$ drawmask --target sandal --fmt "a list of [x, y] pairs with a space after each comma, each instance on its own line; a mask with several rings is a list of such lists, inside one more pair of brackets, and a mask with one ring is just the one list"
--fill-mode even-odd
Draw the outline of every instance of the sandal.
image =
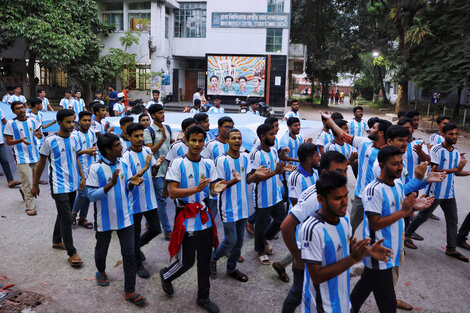
[[21, 185], [21, 182], [17, 181], [11, 181], [8, 183], [8, 187], [11, 188], [18, 188], [19, 185]]
[[428, 217], [430, 218], [437, 221], [440, 221], [440, 218], [437, 216], [433, 214], [432, 214]]
[[405, 247], [406, 247], [410, 249], [417, 249], [417, 247], [413, 242], [411, 239], [408, 238], [404, 240], [404, 243]]
[[416, 233], [414, 233], [410, 236], [411, 238], [411, 239], [419, 241], [423, 241], [424, 239], [424, 238]]
[[25, 213], [29, 216], [33, 216], [37, 215], [37, 211], [34, 209], [32, 210], [25, 211], [27, 212]]
[[92, 229], [93, 228], [93, 224], [89, 222], [85, 219], [79, 219], [78, 221], [78, 225], [88, 229]]
[[140, 294], [135, 294], [137, 295], [128, 299], [126, 297], [126, 301], [140, 307], [144, 307], [145, 306], [147, 302], [146, 303], [146, 298], [144, 297]]
[[72, 221], [72, 225], [76, 225], [77, 223], [77, 213], [73, 212], [71, 214], [72, 218], [71, 216]]
[[241, 282], [246, 282], [248, 281], [248, 277], [244, 274], [239, 271], [237, 269], [232, 272], [227, 272], [227, 274], [228, 276], [233, 278]]
[[281, 266], [278, 262], [274, 262], [272, 265], [272, 266], [276, 272], [277, 272], [279, 276], [282, 281], [287, 283], [291, 280], [290, 279], [288, 275], [285, 270], [285, 268]]
[[446, 251], [445, 254], [452, 257], [464, 262], [467, 263], [469, 262], [469, 259], [465, 256], [459, 252], [458, 251], [450, 252]]
[[265, 252], [269, 255], [273, 255], [273, 249], [267, 241], [265, 244]]
[[96, 280], [98, 285], [101, 286], [106, 287], [104, 286], [109, 286], [110, 284], [109, 280], [106, 274], [102, 275], [98, 272], [96, 272]]
[[267, 254], [261, 254], [263, 255], [259, 255], [258, 257], [260, 261], [263, 265], [269, 265], [271, 264], [269, 258]]

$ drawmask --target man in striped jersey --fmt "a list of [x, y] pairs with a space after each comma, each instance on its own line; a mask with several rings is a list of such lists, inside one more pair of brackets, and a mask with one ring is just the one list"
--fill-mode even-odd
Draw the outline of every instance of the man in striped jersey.
[[218, 244], [216, 224], [203, 201], [210, 195], [215, 196], [225, 190], [225, 181], [216, 182], [216, 171], [212, 160], [200, 156], [204, 145], [206, 133], [202, 127], [196, 125], [188, 128], [185, 133], [188, 150], [187, 154], [172, 161], [167, 172], [166, 179], [169, 185], [169, 194], [171, 198], [176, 200], [176, 218], [169, 249], [171, 258], [179, 252], [179, 259], [167, 268], [163, 268], [160, 272], [162, 288], [167, 295], [172, 295], [174, 291], [172, 281], [180, 276], [192, 267], [197, 253], [198, 280], [198, 292], [196, 304], [211, 312], [219, 312], [218, 306], [209, 299], [210, 285], [210, 262], [213, 245], [216, 249]]
[[221, 100], [220, 96], [217, 96], [217, 95], [213, 97], [213, 106], [209, 108], [208, 112], [206, 113], [211, 114], [216, 113], [221, 114], [225, 113], [224, 109], [225, 108], [221, 107]]
[[[304, 275], [304, 264], [301, 258], [301, 253], [297, 238], [297, 227], [316, 212], [319, 208], [316, 189], [316, 185], [312, 185], [300, 194], [297, 204], [293, 207], [281, 225], [282, 236], [285, 244], [293, 256], [294, 262], [292, 266], [293, 275], [293, 284], [288, 293], [284, 301], [282, 311], [284, 313], [294, 313], [297, 307], [301, 303], [302, 298]], [[319, 169], [320, 173], [327, 171], [336, 171], [347, 177], [347, 171], [348, 165], [346, 157], [337, 151], [330, 151], [321, 156]]]
[[64, 109], [57, 112], [57, 119], [60, 129], [56, 134], [48, 136], [43, 143], [40, 149], [40, 158], [35, 172], [33, 185], [31, 192], [36, 198], [39, 194], [39, 180], [46, 164], [46, 160], [49, 160], [50, 170], [49, 168], [50, 177], [51, 195], [55, 202], [57, 210], [57, 216], [53, 234], [52, 248], [67, 250], [69, 256], [68, 260], [72, 267], [80, 267], [83, 263], [80, 257], [79, 257], [73, 244], [72, 229], [72, 211], [77, 189], [83, 190], [85, 187], [85, 177], [79, 160], [77, 155], [81, 148], [80, 143], [76, 137], [71, 135], [74, 129], [74, 117], [75, 113], [71, 110]]
[[181, 125], [183, 136], [181, 140], [178, 140], [171, 144], [170, 149], [165, 158], [170, 164], [175, 158], [182, 156], [188, 152], [188, 149], [187, 142], [185, 134], [186, 130], [193, 126], [198, 124], [194, 118], [187, 118], [183, 120]]
[[6, 104], [10, 104], [10, 100], [9, 102], [10, 97], [14, 94], [14, 86], [6, 86], [7, 93], [2, 97], [2, 102]]
[[76, 101], [72, 96], [72, 91], [69, 89], [68, 88], [65, 92], [65, 97], [61, 99], [59, 104], [62, 108], [63, 109], [73, 109], [75, 105], [74, 102]]
[[349, 126], [350, 134], [354, 136], [364, 137], [367, 133], [367, 131], [369, 128], [367, 124], [363, 119], [363, 107], [361, 106], [357, 106], [353, 108], [353, 110], [354, 118], [349, 122]]
[[193, 116], [193, 117], [196, 121], [206, 132], [207, 137], [206, 138], [206, 145], [207, 143], [207, 142], [215, 138], [215, 136], [210, 130], [210, 125], [209, 116], [205, 113], [198, 113]]
[[283, 120], [286, 121], [291, 117], [295, 117], [300, 119], [300, 115], [298, 111], [300, 106], [299, 103], [300, 102], [296, 99], [293, 99], [291, 102], [291, 110], [285, 113]]
[[11, 104], [16, 101], [22, 102], [25, 107], [25, 108], [29, 108], [26, 98], [21, 94], [22, 88], [20, 85], [16, 85], [14, 88], [14, 93], [9, 97], [8, 102], [8, 104], [12, 105]]
[[317, 135], [316, 140], [316, 144], [319, 148], [320, 154], [322, 155], [325, 151], [324, 149], [327, 144], [332, 140], [333, 140], [333, 135], [330, 131], [330, 127], [328, 124], [328, 120], [322, 114], [321, 118], [323, 125], [321, 132]]
[[81, 97], [82, 97], [81, 91], [78, 91], [78, 89], [75, 93], [75, 102], [74, 102], [72, 107], [69, 107], [69, 109], [71, 109], [77, 114], [78, 114], [84, 110], [86, 110], [85, 102], [84, 101]]
[[159, 104], [159, 105], [163, 106], [163, 104], [160, 100], [160, 91], [158, 90], [153, 90], [152, 93], [152, 100], [150, 100], [146, 105], [145, 103], [145, 108], [148, 110], [150, 107], [151, 106], [155, 104]]
[[383, 240], [383, 246], [391, 248], [393, 256], [390, 260], [379, 260], [369, 257], [364, 258], [365, 269], [351, 294], [352, 312], [360, 312], [360, 308], [372, 291], [380, 312], [396, 312], [397, 305], [392, 268], [400, 265], [400, 255], [404, 223], [403, 218], [409, 215], [413, 209], [420, 210], [427, 208], [431, 205], [433, 198], [423, 196], [419, 198], [413, 193], [405, 197], [405, 188], [400, 179], [403, 169], [403, 162], [402, 153], [399, 148], [392, 146], [385, 146], [378, 153], [378, 160], [381, 170], [380, 176], [365, 187], [362, 199], [364, 203], [364, 215], [363, 234], [364, 238], [370, 237], [372, 243]]
[[[297, 117], [290, 117], [287, 121], [288, 131], [284, 133], [279, 143], [279, 159], [285, 162], [291, 162], [293, 166], [299, 166], [299, 160], [297, 154], [300, 145], [304, 142], [303, 137], [299, 134], [301, 126], [300, 121]], [[285, 152], [284, 148], [289, 148], [289, 152]]]
[[266, 175], [268, 171], [264, 166], [252, 171], [248, 153], [240, 153], [240, 149], [242, 144], [242, 135], [240, 131], [236, 129], [231, 129], [228, 133], [228, 138], [227, 142], [229, 146], [228, 152], [223, 154], [216, 158], [215, 163], [217, 174], [217, 179], [227, 181], [226, 190], [221, 193], [219, 201], [219, 209], [224, 228], [224, 240], [212, 254], [211, 267], [211, 272], [214, 276], [217, 272], [216, 265], [217, 260], [229, 253], [227, 264], [227, 275], [242, 282], [248, 281], [248, 277], [236, 269], [237, 261], [241, 255], [245, 226], [245, 222], [248, 216], [249, 212], [248, 184], [252, 182], [254, 177], [262, 177]]
[[[343, 138], [337, 134], [332, 130], [333, 135], [335, 136], [333, 140], [328, 143], [325, 148], [325, 151], [337, 151], [343, 154], [347, 158], [355, 176], [357, 179], [358, 171], [357, 150], [349, 144], [344, 142]], [[341, 119], [336, 119], [335, 122], [345, 133], [350, 133], [349, 131], [348, 124], [345, 120]]]
[[107, 114], [105, 105], [94, 101], [92, 105], [92, 109], [93, 113], [95, 116], [93, 120], [92, 121], [91, 128], [95, 133], [98, 138], [98, 134], [103, 134], [114, 131], [114, 127], [109, 125], [111, 124], [110, 123], [104, 120]]
[[[143, 264], [144, 259], [141, 247], [147, 244], [161, 232], [159, 217], [157, 210], [157, 203], [153, 181], [152, 177], [158, 173], [159, 167], [164, 159], [162, 155], [157, 161], [153, 157], [152, 150], [148, 147], [144, 146], [144, 126], [136, 123], [130, 123], [127, 127], [127, 132], [130, 139], [131, 145], [124, 153], [121, 160], [125, 163], [130, 170], [131, 175], [138, 175], [144, 178], [144, 183], [137, 187], [133, 188], [130, 194], [130, 203], [133, 211], [134, 223], [135, 255], [136, 259], [137, 273], [141, 278], [149, 278], [150, 274]], [[144, 215], [148, 224], [148, 229], [141, 237], [141, 222]]]
[[[49, 123], [43, 125], [44, 115], [43, 107], [43, 103], [40, 98], [35, 98], [30, 101], [30, 103], [31, 111], [27, 113], [27, 117], [36, 119], [37, 121], [41, 126], [41, 130], [46, 129], [56, 123], [56, 120], [54, 119]], [[44, 139], [44, 135], [42, 139], [37, 139], [38, 143], [38, 147], [40, 147]], [[47, 182], [42, 181], [39, 183], [43, 184], [47, 184]]]
[[445, 141], [444, 138], [443, 127], [450, 122], [450, 118], [448, 116], [442, 115], [437, 117], [436, 122], [436, 123], [438, 127], [438, 132], [435, 133], [430, 136], [430, 144], [433, 146], [443, 143]]
[[113, 110], [115, 118], [116, 117], [123, 117], [127, 114], [126, 113], [130, 107], [126, 107], [124, 103], [123, 104], [125, 97], [124, 93], [120, 92], [122, 93], [118, 93], [118, 100], [114, 105]]
[[458, 222], [457, 209], [454, 188], [454, 176], [469, 176], [470, 172], [462, 170], [468, 161], [461, 155], [459, 150], [454, 146], [457, 142], [458, 136], [458, 129], [456, 124], [452, 123], [448, 123], [443, 129], [445, 141], [431, 149], [431, 161], [432, 171], [447, 172], [447, 177], [441, 182], [431, 184], [426, 190], [427, 194], [435, 197], [433, 204], [427, 209], [422, 211], [417, 215], [406, 229], [406, 236], [409, 237], [415, 232], [422, 223], [424, 223], [437, 207], [440, 206], [444, 213], [446, 224], [447, 244], [445, 254], [464, 262], [469, 262], [468, 258], [456, 250], [457, 240], [457, 220]]
[[50, 111], [54, 111], [49, 101], [46, 97], [46, 93], [44, 89], [39, 89], [37, 90], [38, 98], [41, 99], [43, 107], [42, 106], [42, 110], [43, 112]]
[[136, 265], [134, 239], [133, 212], [129, 200], [128, 192], [132, 190], [145, 181], [139, 174], [132, 176], [130, 169], [120, 158], [122, 154], [122, 147], [118, 136], [110, 133], [99, 136], [97, 144], [102, 158], [91, 165], [86, 182], [88, 189], [88, 196], [95, 206], [95, 219], [96, 243], [94, 256], [97, 269], [96, 278], [98, 286], [109, 286], [110, 283], [106, 273], [106, 258], [112, 232], [116, 231], [120, 244], [123, 263], [125, 300], [137, 306], [146, 306], [146, 298], [135, 292], [136, 272]]
[[[291, 165], [279, 161], [277, 153], [274, 147], [275, 141], [275, 130], [270, 124], [262, 124], [257, 129], [257, 134], [260, 140], [260, 146], [251, 152], [250, 158], [251, 162], [251, 168], [254, 169], [264, 166], [270, 171], [265, 177], [254, 179], [255, 185], [253, 190], [254, 206], [256, 211], [255, 218], [255, 250], [257, 251], [260, 262], [264, 265], [271, 265], [268, 255], [273, 255], [273, 250], [267, 240], [271, 240], [279, 232], [281, 223], [285, 216], [285, 208], [282, 201], [281, 191], [279, 185], [279, 174], [287, 172], [292, 172], [295, 168]], [[272, 222], [269, 221], [272, 216]]]
[[[92, 113], [87, 111], [83, 111], [78, 114], [79, 119], [78, 122], [78, 129], [71, 134], [78, 139], [80, 143], [80, 151], [78, 154], [78, 158], [82, 168], [85, 178], [88, 176], [88, 169], [97, 159], [97, 147], [96, 149], [97, 138], [94, 132], [90, 129]], [[72, 224], [75, 225], [78, 221], [78, 225], [91, 230], [93, 227], [92, 223], [88, 222], [87, 219], [90, 201], [87, 195], [86, 187], [82, 190], [79, 189], [75, 199], [72, 211]], [[79, 217], [77, 222], [77, 215], [79, 212]]]
[[123, 147], [124, 151], [128, 150], [131, 146], [130, 136], [127, 133], [127, 126], [134, 122], [134, 121], [133, 117], [129, 116], [125, 116], [119, 119], [121, 132], [120, 139], [121, 144]]
[[35, 200], [31, 193], [31, 186], [33, 177], [36, 170], [37, 163], [39, 160], [39, 141], [42, 137], [41, 124], [34, 118], [27, 118], [25, 107], [23, 103], [18, 101], [11, 102], [11, 110], [17, 117], [11, 120], [5, 125], [4, 133], [6, 144], [13, 147], [13, 154], [15, 158], [17, 169], [22, 181], [22, 187], [20, 191], [26, 206], [26, 214], [33, 216], [37, 214]]
[[[22, 183], [14, 180], [6, 152], [3, 131], [0, 134], [0, 161], [3, 171], [8, 183], [8, 187], [11, 188], [18, 188], [16, 187]], [[0, 128], [5, 127], [3, 126], [7, 124], [8, 121], [5, 117], [3, 110], [0, 109], [0, 122], [1, 120]]]
[[302, 312], [319, 312], [349, 313], [351, 309], [349, 294], [350, 288], [350, 277], [349, 268], [367, 256], [376, 260], [387, 261], [393, 251], [381, 245], [383, 240], [377, 241], [370, 247], [371, 239], [367, 238], [357, 241], [354, 237], [351, 241], [351, 229], [347, 215], [348, 193], [346, 177], [335, 171], [323, 172], [316, 184], [320, 209], [306, 220], [302, 225], [300, 232], [301, 256], [306, 265], [302, 303], [303, 303]]

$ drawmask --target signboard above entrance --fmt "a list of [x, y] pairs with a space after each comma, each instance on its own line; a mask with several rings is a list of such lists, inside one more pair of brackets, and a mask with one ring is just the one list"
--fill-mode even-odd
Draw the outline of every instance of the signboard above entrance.
[[233, 12], [212, 12], [212, 27], [215, 28], [289, 28], [289, 13], [255, 13]]

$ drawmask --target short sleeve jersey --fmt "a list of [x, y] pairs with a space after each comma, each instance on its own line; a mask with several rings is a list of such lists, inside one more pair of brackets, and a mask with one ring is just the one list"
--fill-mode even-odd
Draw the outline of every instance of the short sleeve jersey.
[[66, 99], [68, 98], [62, 98], [60, 101], [59, 105], [64, 109], [73, 109], [74, 106], [76, 101], [74, 98]]
[[[288, 147], [290, 151], [289, 150], [288, 156], [291, 158], [298, 159], [298, 154], [297, 154], [300, 146], [303, 142], [303, 139], [301, 135], [296, 135], [295, 139], [290, 136], [289, 131], [286, 131], [282, 137], [279, 143], [279, 150]], [[298, 162], [292, 162], [292, 165], [297, 167], [301, 164]]]
[[207, 142], [204, 148], [201, 153], [201, 156], [214, 160], [219, 156], [227, 152], [229, 148], [229, 144], [223, 143], [219, 140], [216, 138], [213, 139]]
[[[113, 111], [121, 112], [122, 111], [125, 109], [125, 105], [122, 103], [117, 103], [119, 102], [115, 103], [113, 107]], [[125, 116], [125, 112], [123, 112], [121, 113], [116, 115], [115, 113], [115, 117], [123, 117]]]
[[355, 196], [361, 197], [363, 191], [366, 185], [370, 183], [374, 179], [373, 166], [378, 154], [379, 149], [375, 147], [370, 139], [366, 137], [361, 137], [353, 136], [352, 146], [358, 150], [358, 174], [355, 192]]
[[316, 185], [314, 184], [301, 193], [299, 197], [298, 196], [298, 201], [296, 205], [290, 210], [289, 214], [293, 216], [299, 223], [303, 223], [307, 218], [315, 213], [320, 207], [317, 197]]
[[[201, 157], [200, 162], [194, 162], [188, 159], [189, 158], [185, 155], [177, 158], [171, 162], [167, 173], [166, 180], [169, 182], [176, 182], [179, 184], [179, 188], [190, 188], [198, 186], [200, 180], [210, 178], [211, 182], [215, 182], [217, 178], [215, 167], [213, 161], [209, 159]], [[195, 218], [187, 218], [184, 223], [185, 225], [186, 231], [200, 231], [212, 227], [212, 222], [210, 218], [205, 224], [202, 224], [200, 213], [199, 211]], [[197, 203], [204, 204], [203, 200], [210, 196], [210, 186], [208, 185], [202, 191], [187, 197], [179, 199], [179, 204], [182, 205], [193, 203]], [[207, 210], [206, 206], [203, 210]]]
[[42, 100], [41, 98], [43, 107], [42, 111], [44, 112], [48, 111], [48, 106], [50, 105], [50, 101], [46, 98], [43, 99]]
[[300, 114], [297, 110], [297, 112], [292, 111], [294, 110], [289, 110], [291, 111], [286, 112], [284, 116], [285, 119], [289, 119], [291, 117], [295, 117], [300, 119]]
[[39, 154], [39, 142], [35, 136], [35, 131], [41, 128], [41, 124], [34, 118], [28, 118], [24, 121], [20, 121], [16, 119], [8, 121], [5, 126], [4, 133], [6, 135], [12, 136], [12, 140], [18, 140], [26, 137], [26, 141], [30, 143], [29, 146], [22, 142], [12, 146], [16, 164], [30, 164], [38, 162], [40, 157]]
[[[105, 127], [104, 123], [98, 121], [94, 119], [93, 118], [92, 123], [90, 128], [96, 133], [94, 134], [105, 134], [104, 125]], [[104, 122], [103, 119], [102, 121]]]
[[210, 107], [207, 113], [212, 114], [220, 114], [225, 113], [224, 108], [222, 107], [216, 108], [218, 107], [213, 106], [211, 107]]
[[361, 137], [365, 137], [369, 128], [366, 122], [362, 120], [359, 123], [356, 119], [352, 119], [349, 123], [349, 124], [350, 135]]
[[[96, 146], [97, 140], [95, 133], [89, 128], [87, 132], [83, 132], [79, 130], [75, 130], [72, 134], [74, 136], [79, 140], [80, 146], [80, 150], [85, 150]], [[82, 155], [78, 156], [85, 177], [87, 177], [89, 168], [93, 163], [97, 161], [97, 157], [87, 154]]]
[[411, 180], [415, 177], [414, 172], [414, 168], [420, 164], [423, 160], [420, 159], [418, 155], [414, 150], [414, 147], [422, 143], [422, 149], [425, 154], [429, 154], [426, 144], [424, 141], [420, 140], [413, 140], [412, 142], [408, 143], [406, 152], [403, 156], [404, 161], [404, 165], [406, 165], [407, 171], [408, 172], [407, 181]]
[[[336, 263], [350, 255], [349, 246], [351, 232], [351, 228], [349, 222], [348, 217], [341, 217], [336, 225], [328, 223], [318, 212], [306, 220], [302, 225], [300, 233], [301, 241], [301, 254], [302, 260], [306, 263], [317, 264], [325, 267]], [[318, 285], [314, 285], [307, 270], [304, 271], [304, 279], [302, 303], [303, 307], [301, 312], [330, 312], [347, 313], [351, 311], [350, 294], [350, 272], [349, 269], [335, 277]]]
[[[452, 151], [447, 150], [441, 143], [431, 148], [430, 156], [432, 164], [437, 164], [439, 169], [448, 169], [457, 168], [461, 158], [460, 155], [460, 151], [454, 146]], [[428, 186], [426, 193], [430, 196], [434, 195], [436, 199], [448, 199], [455, 198], [454, 186], [454, 182], [455, 174], [454, 173], [450, 174], [447, 174], [445, 179], [441, 182], [437, 183], [433, 183]]]
[[[153, 122], [150, 127], [154, 130], [154, 135], [155, 135], [154, 139], [153, 139], [149, 129], [144, 129], [144, 141], [145, 145], [150, 144], [154, 145], [160, 141], [163, 135], [161, 129]], [[165, 140], [159, 150], [154, 153], [154, 157], [156, 160], [163, 155], [167, 155], [170, 150], [171, 142], [171, 137], [169, 133], [167, 128], [164, 128], [167, 136]], [[168, 162], [164, 162], [160, 167], [157, 174], [157, 177], [164, 177], [168, 166]], [[162, 124], [166, 127], [168, 125]]]
[[382, 270], [391, 268], [400, 264], [401, 237], [404, 230], [404, 220], [400, 219], [396, 222], [382, 229], [375, 231], [371, 231], [368, 216], [376, 215], [385, 217], [401, 210], [402, 204], [404, 197], [404, 186], [399, 179], [395, 179], [393, 187], [389, 185], [377, 178], [365, 187], [362, 199], [364, 210], [363, 238], [371, 238], [372, 243], [384, 239], [383, 246], [393, 250], [393, 257], [387, 262], [380, 261], [370, 257], [366, 257], [363, 262], [365, 266], [371, 269]]
[[11, 95], [8, 100], [9, 105], [10, 104], [16, 101], [22, 102], [24, 105], [27, 101], [26, 99], [23, 95], [17, 96], [15, 95]]
[[95, 202], [95, 226], [98, 232], [123, 229], [133, 224], [133, 212], [129, 202], [128, 191], [128, 182], [131, 176], [128, 167], [118, 159], [115, 163], [107, 163], [103, 158], [91, 165], [86, 182], [87, 188], [104, 188], [112, 178], [113, 174], [115, 170], [120, 170], [119, 176], [116, 184], [108, 192], [104, 198]]
[[318, 173], [314, 168], [312, 176], [300, 167], [295, 170], [289, 177], [288, 182], [289, 198], [294, 199], [298, 201], [298, 199], [303, 191], [307, 190], [310, 186], [314, 185], [318, 178]]
[[328, 143], [334, 139], [334, 136], [330, 133], [323, 130], [317, 135], [316, 139], [316, 143], [317, 145], [325, 147]]
[[443, 136], [438, 133], [440, 132], [436, 132], [430, 136], [430, 144], [433, 146], [443, 143], [445, 140]]
[[[144, 181], [141, 185], [133, 187], [129, 194], [129, 200], [133, 210], [133, 213], [142, 213], [151, 210], [156, 209], [157, 207], [156, 197], [152, 177], [152, 167], [156, 165], [156, 161], [153, 157], [149, 168], [142, 177]], [[143, 146], [142, 151], [138, 152], [129, 149], [125, 152], [123, 154], [121, 161], [126, 164], [129, 169], [132, 176], [136, 175], [145, 165], [145, 161], [147, 157], [151, 152], [150, 148]]]
[[179, 140], [171, 144], [169, 152], [166, 154], [165, 159], [170, 162], [171, 162], [175, 159], [188, 153], [188, 146], [181, 140]]
[[79, 113], [83, 111], [85, 107], [85, 103], [83, 99], [75, 99], [75, 100], [70, 108], [71, 109], [78, 115]]
[[50, 170], [51, 192], [54, 194], [60, 194], [73, 192], [77, 190], [79, 186], [79, 175], [77, 161], [77, 154], [81, 148], [81, 144], [76, 136], [64, 137], [55, 134], [47, 137], [43, 143], [40, 150], [40, 154], [49, 158]]
[[344, 143], [341, 145], [334, 140], [332, 140], [325, 146], [324, 150], [325, 152], [330, 151], [336, 151], [341, 153], [342, 154], [349, 160], [350, 157], [352, 153], [357, 151], [356, 149], [347, 143]]
[[[256, 183], [253, 189], [253, 202], [256, 208], [265, 208], [270, 207], [282, 201], [280, 186], [279, 175], [275, 175], [270, 178]], [[269, 152], [264, 151], [259, 146], [252, 151], [250, 156], [251, 166], [252, 169], [256, 169], [264, 165], [269, 171], [274, 171], [276, 166], [279, 161], [277, 153], [274, 147], [271, 147]]]

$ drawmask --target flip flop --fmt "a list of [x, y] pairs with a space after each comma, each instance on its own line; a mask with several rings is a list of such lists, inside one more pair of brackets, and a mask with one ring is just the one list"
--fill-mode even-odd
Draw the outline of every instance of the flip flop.
[[78, 225], [83, 227], [87, 229], [91, 229], [93, 228], [93, 224], [89, 222], [86, 220], [81, 220], [79, 219], [77, 223]]
[[260, 255], [258, 257], [260, 261], [263, 265], [269, 265], [271, 264], [269, 259], [268, 255], [264, 254]]
[[[146, 298], [141, 296], [141, 294], [137, 294], [137, 295], [131, 298], [125, 300], [128, 302], [140, 307], [144, 307], [145, 306], [147, 302], [146, 303]], [[138, 300], [136, 300], [140, 298], [142, 299]]]
[[411, 238], [411, 239], [419, 241], [423, 241], [424, 239], [424, 238], [416, 233], [414, 233], [410, 236]]
[[282, 281], [287, 283], [291, 280], [290, 279], [288, 275], [285, 270], [285, 268], [279, 266], [277, 261], [272, 264], [272, 266], [276, 272], [277, 272], [279, 276]]
[[17, 181], [11, 181], [13, 182], [9, 182], [8, 185], [9, 188], [20, 188], [17, 186], [21, 185], [21, 182]]
[[[109, 279], [108, 279], [107, 275], [102, 275], [98, 273], [100, 272], [96, 272], [96, 280], [98, 285], [101, 286], [105, 287], [110, 285]], [[104, 280], [104, 282], [100, 282], [100, 280]]]
[[410, 249], [417, 249], [417, 247], [413, 242], [411, 239], [405, 239], [404, 242], [405, 247], [409, 248]]
[[445, 254], [463, 262], [468, 263], [469, 261], [469, 259], [465, 256], [459, 252], [457, 251], [450, 253], [446, 251]]
[[234, 270], [233, 272], [227, 272], [227, 274], [228, 276], [233, 278], [241, 282], [247, 282], [248, 280], [248, 276], [242, 273], [238, 270]]

